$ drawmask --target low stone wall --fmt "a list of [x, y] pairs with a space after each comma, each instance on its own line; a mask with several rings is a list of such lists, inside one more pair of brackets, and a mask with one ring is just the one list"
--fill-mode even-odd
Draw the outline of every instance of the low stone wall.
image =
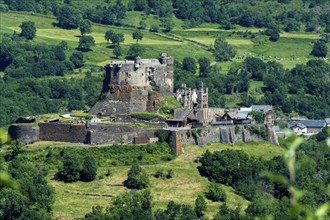
[[53, 141], [71, 142], [78, 143], [85, 143], [87, 131], [86, 126], [83, 124], [79, 124], [59, 123], [41, 123], [39, 124], [40, 130], [40, 140]]
[[39, 128], [38, 124], [31, 124], [25, 123], [23, 124], [15, 124], [11, 125], [8, 129], [8, 133], [11, 139], [15, 140], [19, 140], [24, 144], [28, 144], [33, 143], [39, 140]]
[[104, 144], [116, 144], [121, 143], [125, 144], [130, 143], [134, 143], [134, 138], [151, 138], [156, 137], [155, 132], [159, 129], [149, 128], [133, 128], [128, 125], [120, 124], [113, 124], [105, 125], [97, 124], [99, 125], [90, 126], [88, 129], [87, 138], [86, 140], [88, 144], [97, 144], [95, 145]]

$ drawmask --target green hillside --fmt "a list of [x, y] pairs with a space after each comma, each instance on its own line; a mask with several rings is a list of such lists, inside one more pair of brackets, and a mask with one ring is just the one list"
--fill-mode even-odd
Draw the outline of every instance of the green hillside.
[[[42, 164], [50, 169], [47, 176], [50, 185], [54, 187], [55, 191], [54, 217], [60, 219], [71, 219], [83, 217], [87, 213], [91, 211], [93, 206], [107, 206], [112, 203], [113, 199], [125, 192], [131, 191], [122, 185], [123, 181], [127, 178], [127, 172], [130, 166], [118, 166], [112, 164], [104, 160], [125, 160], [120, 158], [114, 154], [110, 157], [107, 153], [101, 154], [96, 153], [103, 150], [93, 149], [94, 155], [100, 165], [97, 175], [97, 179], [91, 182], [83, 182], [65, 183], [60, 181], [54, 180], [54, 176], [61, 164], [59, 159], [62, 149], [71, 150], [79, 155], [79, 147], [70, 147], [70, 144], [46, 142], [42, 142], [36, 144], [30, 145], [22, 155], [37, 163]], [[208, 150], [212, 152], [228, 149], [235, 150], [241, 150], [249, 154], [268, 160], [283, 154], [284, 150], [282, 147], [272, 145], [266, 142], [256, 143], [240, 143], [230, 145], [215, 143], [209, 144], [203, 147], [193, 145], [184, 147], [185, 153], [168, 162], [160, 161], [155, 164], [142, 166], [148, 174], [151, 184], [150, 190], [154, 202], [153, 207], [155, 210], [159, 208], [165, 209], [168, 202], [172, 200], [179, 203], [193, 205], [196, 197], [206, 192], [208, 188], [209, 182], [206, 178], [201, 177], [197, 169], [198, 164], [195, 160]], [[236, 194], [231, 187], [223, 185], [227, 195], [226, 203], [231, 208], [241, 205], [244, 210], [250, 202]], [[173, 179], [158, 179], [152, 176], [156, 171], [161, 169], [166, 170], [172, 169], [174, 173]], [[221, 203], [208, 200], [206, 216], [211, 217], [215, 215], [218, 210]], [[165, 155], [165, 153], [155, 152], [151, 155], [153, 161], [157, 161], [157, 157]], [[121, 155], [131, 161], [134, 157], [133, 150], [132, 153], [127, 152], [126, 155]], [[106, 152], [111, 151], [111, 146], [109, 147], [100, 147]], [[111, 176], [105, 176], [109, 169], [111, 172]], [[148, 161], [146, 154], [146, 160], [143, 161]]]
[[[237, 56], [232, 62], [242, 62], [239, 58], [245, 55], [262, 58], [266, 61], [274, 61], [282, 59], [281, 64], [290, 69], [299, 63], [305, 63], [312, 58], [309, 54], [311, 52], [314, 40], [320, 39], [320, 34], [302, 33], [303, 32], [291, 33], [283, 32], [279, 41], [275, 42], [271, 42], [264, 36], [245, 37], [237, 32], [248, 32], [255, 33], [263, 29], [246, 28], [238, 26], [233, 31], [229, 31], [218, 29], [216, 25], [212, 25], [213, 28], [203, 24], [198, 27], [189, 29], [183, 29], [180, 25], [180, 20], [176, 20], [176, 24], [178, 24], [170, 34], [162, 33], [153, 33], [147, 30], [142, 30], [144, 36], [140, 44], [146, 47], [146, 51], [142, 57], [157, 57], [160, 53], [165, 52], [173, 56], [180, 61], [186, 56], [190, 56], [196, 59], [204, 56], [212, 59], [212, 54], [206, 49], [213, 44], [217, 36], [224, 36], [228, 43], [236, 47], [238, 51]], [[67, 41], [72, 52], [78, 45], [80, 33], [78, 29], [74, 30], [70, 30], [62, 29], [53, 25], [57, 21], [50, 17], [36, 14], [32, 15], [28, 13], [1, 13], [1, 33], [12, 34], [13, 31], [20, 32], [20, 24], [24, 21], [34, 21], [38, 32], [34, 42], [39, 43], [45, 43], [51, 45], [58, 45], [62, 40]], [[123, 45], [123, 49], [127, 52], [129, 45], [136, 42], [132, 38], [132, 33], [136, 28], [100, 25], [94, 23], [92, 27], [93, 32], [90, 35], [94, 37], [96, 45], [91, 51], [87, 53], [87, 64], [101, 66], [114, 57], [112, 50], [106, 42], [104, 35], [107, 30], [112, 30], [119, 33], [123, 33], [125, 38]], [[131, 20], [138, 21], [142, 18], [141, 13], [133, 12], [129, 12], [126, 19], [124, 21], [129, 23]], [[194, 41], [206, 46], [204, 47], [194, 44]], [[225, 67], [229, 64], [219, 64]], [[133, 22], [133, 25], [138, 25]], [[123, 60], [123, 57], [118, 58]]]

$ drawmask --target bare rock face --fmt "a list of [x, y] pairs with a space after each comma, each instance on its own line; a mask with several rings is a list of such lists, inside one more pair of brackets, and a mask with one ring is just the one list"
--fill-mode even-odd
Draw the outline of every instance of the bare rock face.
[[137, 58], [133, 61], [117, 61], [108, 63], [105, 67], [106, 71], [106, 75], [103, 82], [103, 90], [99, 101], [94, 105], [90, 111], [90, 113], [95, 114], [109, 115], [113, 114], [152, 111], [156, 110], [160, 102], [162, 96], [173, 94], [173, 69], [174, 59], [164, 54], [158, 59], [143, 59]]

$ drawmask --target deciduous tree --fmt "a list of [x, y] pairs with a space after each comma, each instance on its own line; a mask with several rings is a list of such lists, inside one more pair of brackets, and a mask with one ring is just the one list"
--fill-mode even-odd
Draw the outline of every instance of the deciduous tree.
[[328, 52], [328, 50], [327, 46], [325, 42], [321, 40], [317, 41], [316, 41], [313, 46], [313, 51], [312, 49], [311, 55], [318, 57], [326, 57]]
[[28, 40], [32, 40], [36, 35], [36, 30], [35, 23], [31, 21], [25, 21], [27, 22], [22, 22], [21, 26], [20, 24], [21, 30], [21, 34], [19, 35], [27, 39]]
[[213, 54], [215, 57], [217, 61], [228, 61], [236, 55], [236, 49], [232, 46], [228, 44], [225, 40], [221, 38], [217, 38], [215, 41], [214, 45], [214, 49]]
[[87, 33], [91, 33], [92, 31], [91, 23], [90, 20], [86, 19], [82, 20], [81, 21], [79, 27], [81, 34], [82, 35], [86, 34]]
[[92, 46], [95, 46], [95, 42], [93, 37], [91, 36], [81, 36], [79, 40], [79, 42], [78, 49], [82, 51], [89, 51]]
[[132, 38], [136, 40], [137, 44], [138, 42], [138, 41], [143, 39], [143, 33], [139, 30], [135, 31], [132, 33]]
[[116, 57], [117, 58], [122, 55], [122, 49], [119, 45], [117, 46], [113, 49], [113, 53]]
[[145, 188], [149, 186], [149, 179], [147, 174], [138, 164], [134, 164], [129, 171], [127, 180], [124, 181], [124, 185], [128, 188], [135, 189], [141, 189]]
[[80, 11], [72, 6], [66, 5], [59, 9], [59, 11], [57, 15], [57, 21], [59, 22], [59, 26], [63, 28], [69, 29], [73, 29], [78, 28], [81, 20], [82, 20], [82, 16]]
[[70, 57], [70, 61], [73, 63], [75, 68], [79, 68], [79, 67], [83, 66], [84, 60], [84, 54], [82, 52], [78, 51], [74, 52], [73, 52]]
[[94, 158], [90, 156], [87, 156], [84, 158], [83, 165], [81, 173], [81, 179], [84, 181], [92, 181], [96, 178], [97, 172], [97, 166], [96, 162]]

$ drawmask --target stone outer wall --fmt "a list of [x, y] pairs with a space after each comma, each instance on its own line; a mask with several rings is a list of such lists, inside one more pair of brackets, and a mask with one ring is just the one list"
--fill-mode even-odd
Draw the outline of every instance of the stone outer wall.
[[149, 128], [133, 128], [128, 125], [112, 124], [114, 125], [108, 124], [110, 125], [102, 125], [98, 124], [100, 125], [96, 125], [88, 127], [87, 139], [86, 139], [88, 144], [97, 144], [95, 145], [104, 144], [113, 144], [124, 143], [122, 144], [134, 143], [134, 138], [151, 138], [156, 137], [155, 132], [159, 129]]
[[31, 124], [25, 123], [27, 124], [15, 124], [11, 125], [8, 129], [8, 133], [12, 140], [19, 140], [24, 144], [29, 144], [39, 141], [39, 134], [40, 130], [38, 124]]
[[[182, 146], [188, 144], [195, 144], [199, 146], [202, 146], [206, 144], [211, 142], [230, 143], [242, 142], [259, 141], [264, 139], [256, 135], [251, 133], [251, 132], [244, 128], [244, 125], [230, 125], [228, 126], [224, 126], [204, 127], [191, 129], [171, 130], [161, 130], [161, 132], [167, 136], [167, 141], [169, 142], [170, 146], [174, 148], [178, 155], [183, 152]], [[265, 125], [252, 125], [254, 126], [261, 127]]]
[[39, 124], [40, 130], [40, 140], [55, 141], [68, 142], [81, 143], [85, 143], [86, 136], [87, 132], [86, 126], [83, 124], [75, 124], [53, 123], [41, 123]]

